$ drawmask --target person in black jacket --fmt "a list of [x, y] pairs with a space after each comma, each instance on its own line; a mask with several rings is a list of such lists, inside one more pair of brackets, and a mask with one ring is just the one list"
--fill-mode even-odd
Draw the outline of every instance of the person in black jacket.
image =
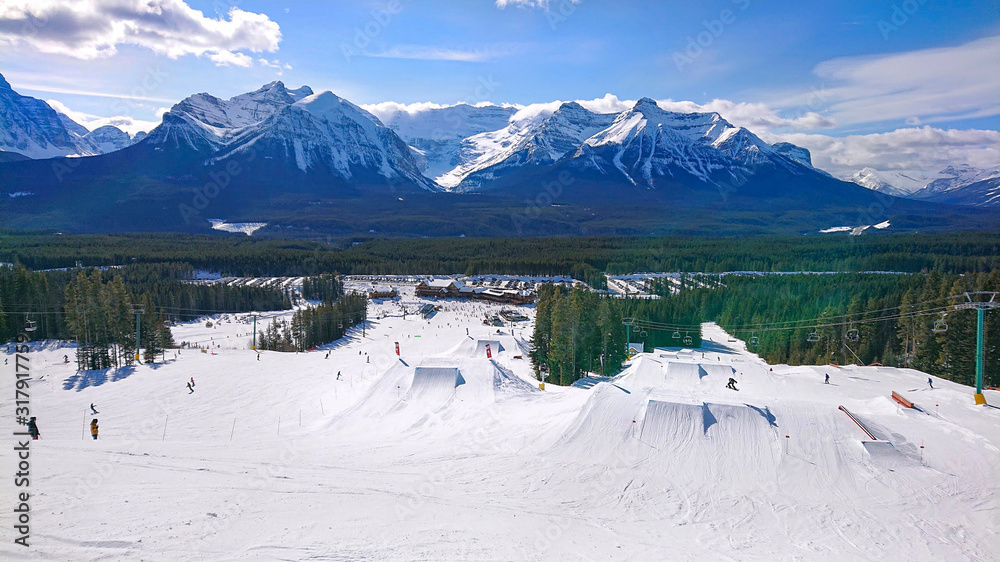
[[93, 419], [90, 425], [91, 433], [94, 440], [98, 440], [98, 419], [94, 418], [96, 419]]
[[730, 377], [728, 382], [726, 386], [727, 389], [738, 390], [735, 386], [737, 382], [734, 378]]
[[36, 422], [36, 417], [31, 417], [27, 423], [27, 427], [29, 434], [33, 440], [36, 440], [41, 436]]

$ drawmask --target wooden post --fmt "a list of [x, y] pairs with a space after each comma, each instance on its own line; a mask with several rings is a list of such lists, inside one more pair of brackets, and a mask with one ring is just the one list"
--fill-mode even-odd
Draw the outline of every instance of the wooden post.
[[169, 415], [165, 416], [165, 421], [164, 425], [163, 434], [161, 438], [161, 441], [165, 441], [165, 434], [169, 417]]
[[234, 419], [233, 426], [232, 426], [230, 442], [232, 441], [235, 429], [236, 419], [235, 417]]

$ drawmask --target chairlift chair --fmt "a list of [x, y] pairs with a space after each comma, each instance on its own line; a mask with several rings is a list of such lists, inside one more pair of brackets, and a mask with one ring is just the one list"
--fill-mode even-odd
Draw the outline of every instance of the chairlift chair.
[[947, 332], [948, 326], [944, 318], [945, 315], [942, 314], [942, 318], [936, 321], [935, 322], [931, 332], [940, 333]]
[[807, 337], [807, 342], [818, 342], [820, 341], [820, 337], [818, 333], [819, 332], [813, 332], [809, 333]]
[[693, 339], [690, 335], [686, 335], [683, 339], [683, 343], [686, 345], [692, 345], [693, 343]]
[[26, 315], [24, 331], [27, 332], [32, 332], [36, 331], [37, 327], [36, 322], [31, 315]]
[[681, 339], [681, 335], [680, 335], [679, 331], [675, 331], [672, 336], [673, 339]]
[[749, 340], [749, 345], [755, 347], [759, 345], [759, 338], [754, 332]]
[[640, 335], [642, 337], [646, 337], [647, 335], [647, 331], [645, 330], [641, 330]]
[[860, 333], [858, 329], [851, 328], [846, 332], [845, 337], [849, 340], [853, 342], [858, 342], [860, 339]]

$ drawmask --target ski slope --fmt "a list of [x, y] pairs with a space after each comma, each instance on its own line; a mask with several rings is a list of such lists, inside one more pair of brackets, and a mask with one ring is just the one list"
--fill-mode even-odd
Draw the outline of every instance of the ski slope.
[[[477, 302], [441, 301], [442, 310], [428, 321], [413, 313], [424, 301], [405, 288], [400, 298], [373, 303], [365, 333], [357, 326], [343, 339], [316, 351], [288, 354], [251, 351], [248, 326], [235, 319], [175, 326], [176, 341], [197, 341], [214, 351], [185, 349], [165, 362], [106, 373], [78, 373], [61, 358], [72, 350], [53, 343], [32, 348], [31, 406], [43, 438], [31, 444], [31, 549], [13, 544], [12, 512], [1, 512], [3, 560], [789, 560], [996, 560], [1000, 549], [1000, 409], [973, 405], [972, 389], [937, 379], [931, 391], [922, 372], [899, 368], [768, 365], [714, 325], [705, 325], [703, 348], [656, 350], [637, 356], [618, 377], [592, 378], [580, 386], [538, 388], [525, 353], [531, 325], [510, 329], [482, 325], [483, 316], [501, 307]], [[13, 431], [13, 360], [2, 378], [6, 433]], [[8, 479], [17, 469], [5, 445], [1, 468]], [[846, 407], [877, 437], [872, 441], [839, 407]], [[889, 397], [896, 390], [919, 408], [906, 410]], [[92, 441], [85, 424], [100, 418], [100, 440]], [[737, 379], [738, 392], [724, 388], [730, 376]], [[1000, 393], [987, 391], [990, 404], [1000, 404]], [[258, 330], [284, 313], [258, 320]], [[184, 386], [193, 376], [195, 393]], [[533, 318], [533, 307], [518, 309]]]

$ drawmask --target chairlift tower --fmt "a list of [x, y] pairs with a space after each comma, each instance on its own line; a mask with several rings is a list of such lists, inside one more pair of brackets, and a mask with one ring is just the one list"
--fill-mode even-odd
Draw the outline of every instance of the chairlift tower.
[[254, 312], [249, 315], [253, 320], [253, 330], [252, 350], [256, 350], [256, 338], [257, 332], [256, 327], [257, 319], [260, 315]]
[[964, 293], [967, 302], [955, 305], [955, 309], [975, 309], [977, 313], [977, 340], [976, 363], [976, 389], [975, 400], [976, 404], [986, 404], [985, 398], [983, 394], [982, 384], [984, 353], [983, 333], [984, 311], [1000, 308], [1000, 302], [996, 302], [997, 292], [968, 292]]
[[133, 313], [136, 315], [136, 333], [135, 331], [136, 340], [135, 361], [140, 362], [140, 318], [144, 311], [144, 305], [140, 304], [132, 304]]
[[625, 325], [627, 334], [626, 341], [626, 353], [627, 353], [631, 342], [630, 335], [631, 328], [637, 325], [635, 317], [623, 318], [623, 324]]

